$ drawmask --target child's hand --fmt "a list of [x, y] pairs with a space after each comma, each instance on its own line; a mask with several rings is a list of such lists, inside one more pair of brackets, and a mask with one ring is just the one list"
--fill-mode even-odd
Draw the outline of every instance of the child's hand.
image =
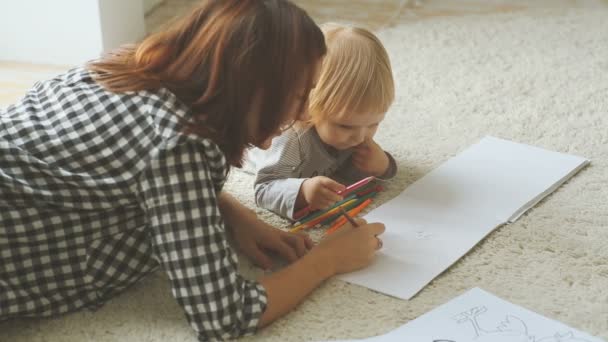
[[342, 196], [338, 195], [337, 192], [344, 190], [345, 186], [327, 177], [322, 176], [318, 176], [307, 179], [301, 184], [301, 191], [304, 198], [312, 210], [328, 208], [335, 203], [342, 200]]
[[372, 176], [381, 176], [387, 171], [390, 162], [388, 157], [384, 151], [372, 138], [366, 140], [355, 148], [352, 157], [352, 161], [354, 166], [361, 171]]

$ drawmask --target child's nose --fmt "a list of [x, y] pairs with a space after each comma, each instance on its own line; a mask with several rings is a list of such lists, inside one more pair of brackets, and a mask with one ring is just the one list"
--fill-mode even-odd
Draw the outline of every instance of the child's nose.
[[364, 142], [364, 141], [366, 137], [365, 130], [361, 129], [359, 129], [355, 134], [354, 140], [357, 145]]

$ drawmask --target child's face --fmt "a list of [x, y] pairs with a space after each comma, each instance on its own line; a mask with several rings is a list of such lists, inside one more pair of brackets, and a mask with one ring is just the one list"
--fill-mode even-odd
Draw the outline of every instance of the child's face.
[[339, 150], [344, 150], [359, 145], [367, 139], [371, 139], [375, 134], [381, 121], [385, 118], [385, 113], [357, 113], [359, 114], [340, 115], [333, 117], [322, 118], [314, 125], [322, 141], [327, 144]]

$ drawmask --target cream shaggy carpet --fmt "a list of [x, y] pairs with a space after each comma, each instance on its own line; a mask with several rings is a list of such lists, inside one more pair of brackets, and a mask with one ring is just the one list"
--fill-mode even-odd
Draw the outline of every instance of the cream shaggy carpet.
[[[399, 161], [400, 171], [381, 200], [395, 196], [411, 183], [466, 147], [488, 134], [550, 149], [580, 155], [591, 159], [592, 164], [513, 224], [499, 228], [410, 301], [399, 300], [334, 279], [327, 282], [294, 312], [245, 341], [305, 341], [340, 338], [362, 338], [388, 332], [472, 287], [478, 286], [505, 299], [608, 340], [608, 117], [608, 10], [599, 9], [553, 10], [484, 16], [440, 18], [416, 22], [389, 29], [379, 34], [390, 52], [397, 81], [398, 98], [378, 133], [378, 141]], [[171, 296], [164, 276], [159, 273], [145, 279], [95, 313], [85, 311], [53, 319], [12, 321], [0, 324], [0, 340], [13, 342], [128, 341], [195, 341], [194, 335]], [[235, 171], [227, 187], [249, 205], [253, 205], [250, 176]], [[286, 222], [259, 210], [260, 216], [284, 228]], [[243, 260], [243, 269], [252, 277], [259, 272]]]

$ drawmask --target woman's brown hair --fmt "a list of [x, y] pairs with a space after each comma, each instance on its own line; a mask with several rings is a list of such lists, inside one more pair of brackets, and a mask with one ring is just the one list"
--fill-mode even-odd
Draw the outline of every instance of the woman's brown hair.
[[[87, 68], [94, 73], [96, 81], [110, 91], [121, 92], [167, 88], [192, 109], [193, 116], [185, 127], [187, 131], [214, 140], [224, 152], [230, 165], [240, 165], [245, 148], [262, 141], [274, 134], [290, 115], [287, 111], [289, 102], [300, 83], [305, 81], [306, 99], [312, 85], [313, 67], [326, 51], [323, 33], [306, 12], [286, 0], [205, 0], [192, 10], [190, 14], [170, 25], [166, 30], [151, 35], [138, 44], [122, 47], [89, 64]], [[247, 126], [252, 121], [246, 117], [254, 110], [258, 111], [257, 136], [251, 137]], [[299, 111], [303, 110], [306, 100], [301, 100]]]

